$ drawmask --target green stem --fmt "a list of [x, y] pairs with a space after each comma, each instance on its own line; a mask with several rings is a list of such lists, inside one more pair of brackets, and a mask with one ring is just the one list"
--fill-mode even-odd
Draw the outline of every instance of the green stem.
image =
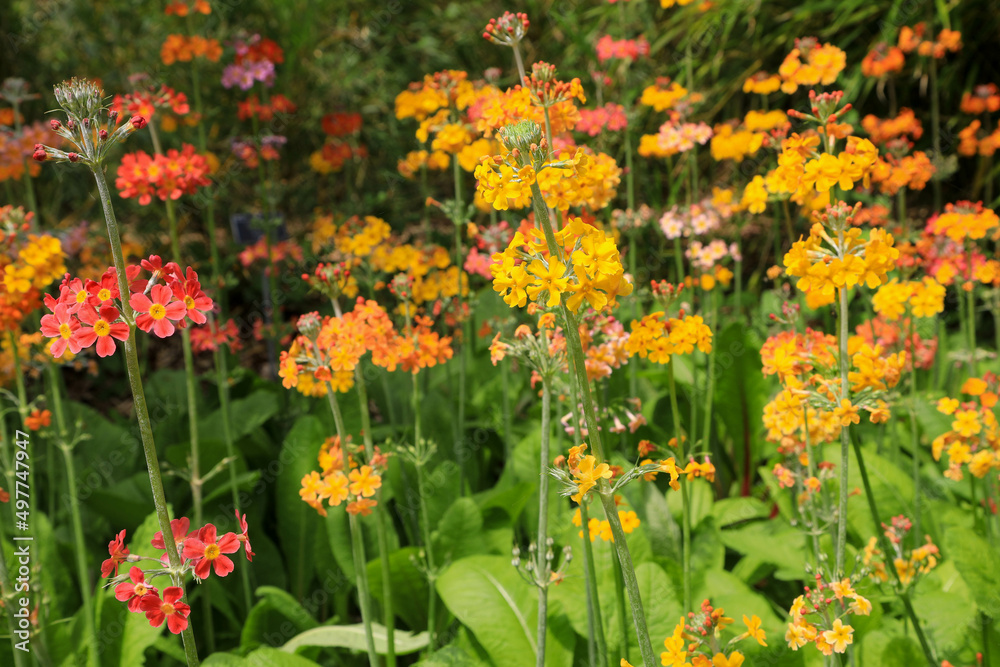
[[47, 366], [51, 381], [51, 396], [60, 448], [64, 456], [67, 473], [67, 488], [72, 520], [78, 573], [82, 599], [82, 604], [85, 629], [89, 643], [89, 652], [92, 664], [100, 665], [100, 645], [97, 640], [92, 599], [92, 587], [86, 563], [87, 550], [84, 535], [77, 487], [75, 462], [73, 456], [74, 444], [69, 441], [58, 375], [55, 364], [50, 361]]
[[[214, 197], [208, 197], [205, 202], [205, 214], [208, 227], [208, 232], [213, 283], [216, 287], [220, 287], [219, 280], [221, 275], [220, 260], [216, 235], [215, 204]], [[199, 152], [203, 154], [207, 152], [207, 140], [200, 84], [200, 71], [197, 58], [193, 58], [191, 63], [192, 87], [194, 102], [194, 108], [199, 117], [199, 121], [197, 126], [198, 146]]]
[[[704, 439], [704, 450], [708, 451], [710, 440], [714, 402], [715, 368], [715, 345], [708, 354], [707, 371], [707, 381], [703, 435]], [[718, 307], [717, 291], [721, 289], [721, 285], [716, 285], [709, 295], [710, 307], [708, 326], [715, 333]]]
[[921, 506], [920, 453], [919, 435], [917, 428], [917, 383], [916, 362], [914, 354], [915, 350], [915, 318], [911, 309], [910, 314], [909, 332], [910, 350], [908, 357], [911, 369], [909, 422], [911, 434], [912, 473], [914, 489], [913, 530], [914, 534], [920, 535]]
[[551, 395], [550, 380], [543, 379], [541, 431], [538, 534], [536, 555], [537, 559], [535, 571], [538, 583], [537, 651], [536, 656], [537, 667], [544, 667], [547, 630], [547, 594], [551, 564], [547, 556], [549, 552], [548, 537], [548, 503], [549, 479], [548, 468], [550, 464], [550, 443]]
[[[375, 647], [371, 623], [370, 601], [362, 527], [356, 514], [348, 513], [349, 524], [351, 536], [352, 552], [360, 607], [365, 633], [366, 644], [370, 667], [379, 667], [379, 662]], [[350, 468], [349, 452], [347, 446], [347, 434], [335, 392], [331, 384], [327, 381], [326, 388], [329, 405], [334, 418], [336, 430], [341, 446], [343, 469], [348, 472]]]
[[593, 639], [596, 655], [590, 655], [592, 665], [607, 665], [609, 656], [604, 631], [592, 544], [590, 539], [589, 522], [589, 513], [586, 500], [580, 506], [583, 535], [584, 566], [586, 573], [585, 583], [588, 594], [588, 621], [589, 639]]
[[622, 657], [626, 660], [630, 660], [628, 637], [628, 616], [623, 583], [623, 574], [619, 563], [617, 559], [612, 559], [615, 582], [615, 593], [619, 619], [620, 645], [620, 652]]
[[[154, 505], [171, 569], [179, 573], [182, 565], [170, 525], [170, 517], [164, 490], [152, 428], [139, 369], [133, 312], [127, 298], [130, 293], [118, 225], [111, 202], [111, 198], [103, 170], [98, 166], [92, 169], [96, 181], [104, 214], [121, 296], [121, 304], [125, 320], [130, 323], [130, 335], [124, 343], [127, 370], [143, 447]], [[188, 667], [197, 667], [199, 660], [192, 626], [190, 623], [181, 635]], [[185, 595], [182, 601], [187, 602]]]
[[[11, 582], [3, 548], [0, 548], [0, 598], [4, 603], [7, 611], [4, 615], [7, 619], [7, 623], [11, 639], [11, 646], [15, 667], [27, 667], [31, 664], [28, 658], [29, 652], [20, 650], [15, 647], [15, 632], [17, 628], [11, 610], [15, 609], [15, 593]], [[6, 538], [4, 526], [5, 521], [0, 521], [0, 545], [6, 545]]]
[[[185, 373], [190, 449], [189, 463], [190, 467], [190, 478], [189, 482], [192, 496], [193, 520], [196, 526], [202, 525], [203, 515], [203, 480], [200, 474], [200, 448], [198, 422], [198, 389], [194, 366], [189, 327], [181, 328], [182, 348]], [[182, 259], [179, 238], [179, 233], [173, 199], [165, 200], [171, 243], [171, 249], [174, 261], [179, 263]], [[202, 597], [204, 619], [209, 652], [215, 652], [214, 630], [212, 616], [211, 590], [206, 588]]]
[[[235, 509], [239, 507], [238, 479], [236, 469], [236, 462], [237, 458], [232, 435], [231, 412], [230, 407], [228, 362], [225, 349], [221, 346], [215, 350], [214, 359], [217, 377], [217, 386], [220, 403], [220, 410], [222, 417], [223, 436], [226, 448], [226, 454], [229, 461], [228, 467], [232, 502]], [[248, 568], [240, 567], [244, 597], [245, 608], [249, 611], [252, 605], [252, 594]]]
[[430, 518], [426, 500], [423, 467], [426, 463], [422, 461], [417, 463], [416, 470], [419, 497], [424, 548], [427, 566], [428, 584], [428, 630], [429, 640], [428, 651], [432, 653], [436, 650], [437, 645], [436, 626], [436, 594], [435, 583], [436, 575], [431, 536]]
[[[846, 548], [847, 532], [848, 469], [848, 451], [850, 443], [850, 426], [841, 426], [841, 458], [837, 541], [834, 576], [839, 578], [842, 574]], [[841, 288], [839, 296], [839, 363], [841, 386], [841, 400], [849, 398], [848, 367], [848, 297], [846, 288]], [[841, 230], [838, 235], [842, 248], [844, 234]]]
[[[463, 445], [465, 436], [465, 413], [467, 362], [468, 348], [471, 343], [462, 311], [463, 299], [462, 293], [464, 253], [461, 235], [463, 222], [456, 218], [454, 222], [454, 240], [457, 275], [457, 289], [456, 296], [457, 310], [456, 315], [463, 334], [462, 346], [459, 351], [459, 383], [457, 399], [456, 439], [454, 445], [454, 450], [459, 470], [458, 482], [460, 495], [465, 495], [465, 454]], [[456, 156], [452, 161], [454, 182], [456, 215], [461, 214], [463, 207], [461, 181], [461, 167]]]
[[[394, 667], [396, 663], [394, 640], [395, 623], [388, 543], [385, 522], [385, 515], [388, 509], [383, 505], [381, 487], [377, 492], [376, 524], [383, 595], [383, 621], [386, 629], [387, 641], [387, 667]], [[357, 389], [362, 425], [362, 433], [366, 454], [369, 460], [374, 454], [374, 448], [365, 378], [360, 363], [355, 368], [355, 385]]]
[[[901, 591], [898, 595], [904, 605], [907, 615], [911, 622], [926, 659], [929, 667], [936, 667], [941, 664], [935, 655], [925, 636], [919, 620], [911, 603], [908, 591], [905, 591], [897, 568], [887, 563], [886, 569], [891, 572], [896, 581], [897, 587]], [[855, 438], [853, 444], [858, 466], [873, 522], [876, 527], [882, 525], [864, 461], [860, 442]], [[879, 530], [878, 534], [883, 554], [889, 555], [895, 552], [884, 531]]]
[[[615, 541], [615, 547], [621, 566], [632, 609], [636, 634], [645, 666], [655, 665], [655, 659], [647, 628], [640, 592], [626, 538], [619, 519], [612, 492], [606, 480], [601, 481], [599, 492]], [[586, 371], [584, 355], [576, 318], [564, 303], [562, 307], [568, 351], [573, 360], [573, 369], [583, 402], [583, 408], [592, 449], [598, 461], [603, 462], [607, 460], [602, 446], [600, 429]], [[537, 182], [531, 185], [533, 203], [536, 221], [543, 229], [551, 257], [558, 256], [559, 250], [546, 206]]]
[[[682, 561], [684, 588], [684, 611], [692, 610], [692, 597], [690, 567], [691, 535], [691, 522], [688, 484], [685, 480], [681, 487], [682, 507]], [[668, 370], [669, 388], [672, 415], [678, 454], [678, 461], [681, 467], [685, 467], [687, 462], [685, 453], [684, 436], [680, 419], [680, 412], [678, 406], [673, 360], [667, 363]]]
[[512, 418], [510, 401], [509, 372], [507, 364], [500, 364], [501, 370], [502, 392], [503, 396], [502, 405], [504, 433], [503, 438], [505, 454], [505, 461], [512, 460], [513, 447], [512, 442]]

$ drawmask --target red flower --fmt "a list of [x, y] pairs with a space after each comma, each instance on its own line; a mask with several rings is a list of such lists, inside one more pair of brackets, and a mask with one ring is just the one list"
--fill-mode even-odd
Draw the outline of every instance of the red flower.
[[108, 547], [110, 558], [103, 561], [101, 569], [102, 576], [106, 578], [112, 576], [112, 572], [117, 577], [119, 565], [126, 560], [129, 554], [128, 548], [124, 547], [124, 539], [126, 532], [124, 529], [109, 543]]
[[241, 519], [239, 509], [235, 509], [235, 514], [242, 532], [236, 536], [237, 540], [244, 544], [246, 556], [248, 561], [252, 561], [252, 557], [255, 555], [252, 551], [250, 541], [248, 535], [248, 526], [245, 513]]
[[142, 598], [148, 594], [157, 594], [158, 588], [149, 585], [145, 582], [143, 569], [133, 565], [129, 572], [129, 576], [132, 582], [124, 582], [115, 587], [115, 595], [116, 599], [123, 602], [127, 602], [128, 609], [132, 612], [139, 612]]
[[79, 322], [70, 314], [68, 305], [62, 304], [57, 304], [54, 309], [54, 314], [47, 314], [41, 318], [41, 332], [45, 337], [54, 339], [49, 349], [53, 357], [60, 358], [68, 346], [73, 355], [80, 351], [81, 345], [75, 334], [80, 328]]
[[120, 295], [117, 283], [117, 274], [113, 268], [109, 268], [102, 276], [100, 282], [88, 280], [86, 284], [86, 289], [88, 293], [92, 298], [93, 305], [103, 304], [114, 299], [119, 298]]
[[51, 423], [51, 412], [48, 410], [42, 410], [34, 409], [25, 420], [25, 425], [29, 430], [36, 431], [44, 427], [48, 427]]
[[[190, 524], [190, 520], [185, 516], [180, 518], [171, 520], [170, 525], [175, 542], [180, 547], [185, 539], [188, 535]], [[165, 550], [166, 546], [163, 537], [162, 531], [157, 531], [151, 541], [151, 545], [155, 548], [161, 550]]]
[[201, 579], [206, 579], [213, 569], [218, 576], [223, 577], [227, 575], [235, 569], [233, 561], [225, 555], [237, 552], [240, 547], [240, 542], [234, 532], [227, 533], [217, 542], [217, 528], [212, 524], [208, 524], [201, 529], [196, 537], [190, 537], [186, 540], [183, 552], [183, 556], [194, 561], [194, 571], [196, 576]]
[[187, 316], [196, 324], [204, 324], [208, 319], [203, 313], [209, 311], [214, 307], [213, 301], [202, 291], [200, 283], [197, 279], [197, 275], [189, 266], [188, 271], [188, 277], [186, 281], [175, 281], [171, 286], [173, 294], [185, 307]]
[[144, 294], [133, 294], [130, 299], [130, 305], [137, 314], [136, 325], [147, 334], [151, 328], [158, 337], [164, 338], [173, 334], [176, 326], [169, 320], [179, 320], [184, 317], [186, 310], [184, 302], [178, 301], [171, 301], [173, 296], [170, 288], [164, 285], [154, 285], [151, 291], [152, 301]]
[[89, 306], [81, 308], [77, 315], [82, 323], [90, 326], [83, 326], [77, 331], [76, 336], [81, 348], [87, 348], [97, 342], [96, 349], [99, 356], [104, 357], [109, 356], [115, 352], [116, 345], [113, 339], [124, 341], [128, 339], [130, 333], [128, 325], [123, 322], [116, 322], [121, 314], [114, 306], [106, 305], [98, 311]]
[[183, 595], [183, 588], [174, 586], [164, 589], [162, 601], [156, 593], [149, 593], [140, 600], [140, 611], [145, 612], [147, 619], [153, 627], [160, 627], [166, 618], [168, 628], [172, 634], [179, 634], [187, 628], [190, 609], [188, 605], [179, 600]]

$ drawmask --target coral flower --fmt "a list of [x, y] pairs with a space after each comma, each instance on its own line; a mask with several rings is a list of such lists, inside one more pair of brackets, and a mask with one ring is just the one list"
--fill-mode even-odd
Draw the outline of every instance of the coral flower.
[[366, 498], [375, 495], [376, 490], [381, 487], [381, 477], [374, 473], [370, 466], [361, 466], [360, 470], [354, 470], [349, 473], [350, 487], [350, 492], [357, 496], [361, 496]]
[[44, 427], [48, 427], [51, 423], [51, 412], [48, 410], [42, 410], [34, 409], [25, 420], [25, 425], [29, 430], [36, 431]]
[[116, 322], [120, 315], [118, 310], [113, 306], [105, 305], [98, 311], [89, 307], [81, 308], [77, 315], [84, 325], [77, 331], [76, 336], [81, 348], [88, 348], [96, 342], [96, 349], [99, 356], [106, 357], [114, 353], [116, 349], [116, 345], [113, 339], [124, 341], [128, 339], [130, 333], [128, 325], [123, 322]]
[[133, 566], [129, 572], [130, 582], [124, 582], [115, 587], [115, 596], [119, 601], [126, 602], [130, 612], [139, 612], [142, 598], [149, 594], [156, 594], [159, 590], [155, 587], [151, 586], [145, 582], [145, 574], [143, 570], [137, 566]]
[[194, 571], [196, 576], [201, 579], [206, 579], [213, 569], [218, 576], [223, 577], [227, 575], [235, 569], [233, 561], [226, 555], [237, 552], [240, 547], [240, 543], [235, 533], [229, 532], [217, 541], [217, 529], [211, 523], [202, 528], [197, 536], [190, 537], [186, 540], [183, 552], [183, 557], [194, 561]]
[[109, 543], [108, 547], [110, 558], [103, 561], [101, 568], [102, 577], [109, 577], [113, 574], [117, 577], [119, 565], [126, 560], [129, 554], [128, 548], [124, 546], [124, 539], [126, 532], [124, 529]]
[[[171, 287], [174, 295], [185, 307], [187, 317], [196, 324], [203, 324], [207, 322], [207, 318], [204, 313], [210, 311], [214, 305], [213, 300], [202, 291], [200, 283], [197, 279], [197, 275], [189, 269], [189, 277], [185, 282], [178, 281], [173, 283]], [[195, 275], [195, 279], [190, 278], [191, 273]]]
[[188, 309], [183, 301], [172, 301], [173, 293], [170, 288], [164, 285], [154, 285], [151, 291], [152, 300], [144, 294], [133, 294], [129, 302], [131, 307], [139, 314], [136, 320], [136, 325], [145, 332], [152, 330], [159, 337], [164, 338], [174, 334], [175, 327], [171, 320], [181, 320], [185, 315]]
[[248, 526], [245, 513], [241, 518], [239, 510], [236, 508], [235, 513], [240, 527], [241, 533], [236, 535], [237, 540], [244, 545], [246, 556], [248, 561], [252, 561], [253, 554], [248, 534]]
[[188, 605], [179, 600], [183, 595], [183, 588], [173, 586], [164, 589], [162, 601], [157, 594], [151, 593], [144, 596], [140, 602], [140, 611], [145, 612], [147, 619], [153, 627], [160, 627], [166, 619], [170, 633], [179, 634], [187, 628], [190, 609]]
[[81, 345], [75, 334], [80, 328], [79, 322], [71, 316], [68, 305], [63, 304], [57, 304], [53, 313], [41, 317], [41, 331], [44, 336], [55, 339], [51, 344], [49, 350], [54, 357], [59, 359], [68, 347], [71, 353], [75, 354], [80, 351]]

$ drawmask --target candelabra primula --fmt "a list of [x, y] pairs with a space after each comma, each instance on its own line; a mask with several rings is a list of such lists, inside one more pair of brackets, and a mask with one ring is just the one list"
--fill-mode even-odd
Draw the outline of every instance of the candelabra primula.
[[672, 634], [664, 640], [665, 651], [660, 654], [661, 664], [672, 667], [740, 667], [745, 662], [745, 655], [734, 647], [739, 642], [752, 637], [760, 646], [767, 646], [765, 632], [761, 626], [761, 619], [755, 615], [749, 617], [743, 615], [742, 620], [746, 628], [745, 632], [739, 634], [723, 642], [723, 632], [736, 621], [726, 616], [723, 608], [714, 608], [706, 598], [697, 612], [689, 612], [686, 617], [682, 616]]
[[867, 616], [871, 614], [872, 603], [853, 588], [863, 576], [859, 572], [848, 578], [829, 580], [819, 573], [815, 575], [816, 586], [804, 588], [804, 594], [795, 598], [789, 612], [792, 618], [784, 637], [789, 647], [796, 651], [812, 643], [819, 652], [827, 656], [837, 653], [845, 653], [854, 640], [854, 627], [846, 622], [853, 616]]
[[907, 537], [912, 529], [912, 521], [901, 515], [892, 518], [891, 525], [882, 524], [882, 529], [892, 550], [888, 557], [878, 548], [879, 542], [878, 537], [871, 537], [863, 550], [862, 563], [869, 571], [869, 575], [875, 582], [886, 583], [890, 579], [886, 569], [890, 558], [898, 576], [892, 579], [894, 583], [902, 592], [915, 586], [921, 577], [935, 568], [938, 562], [939, 550], [929, 535], [924, 535], [925, 543], [910, 549], [906, 548]]
[[948, 458], [948, 467], [944, 474], [948, 478], [958, 482], [964, 478], [964, 467], [976, 478], [981, 480], [992, 470], [1000, 468], [1000, 426], [993, 410], [1000, 392], [1000, 381], [994, 373], [987, 373], [981, 378], [970, 378], [962, 384], [961, 393], [969, 399], [962, 401], [956, 398], [944, 397], [937, 402], [937, 412], [953, 417], [950, 430], [936, 437], [932, 443], [932, 455], [937, 462], [944, 453]]
[[[165, 620], [170, 633], [181, 634], [189, 625], [190, 607], [182, 601], [185, 579], [190, 575], [199, 582], [208, 578], [213, 572], [219, 577], [225, 577], [236, 568], [229, 555], [237, 553], [243, 547], [248, 561], [254, 556], [248, 534], [246, 517], [236, 509], [235, 514], [241, 533], [229, 532], [219, 537], [217, 527], [210, 523], [189, 532], [190, 520], [186, 517], [172, 520], [170, 525], [180, 562], [179, 568], [170, 565], [162, 532], [157, 532], [151, 541], [152, 548], [165, 552], [160, 558], [131, 554], [125, 543], [125, 529], [118, 533], [108, 546], [109, 558], [102, 563], [101, 576], [112, 579], [106, 586], [114, 586], [115, 599], [126, 603], [129, 612], [144, 613], [151, 626], [160, 627]], [[150, 561], [157, 564], [144, 569], [132, 564], [127, 574], [119, 574], [120, 565]], [[168, 578], [170, 585], [160, 590], [151, 583], [162, 576]]]

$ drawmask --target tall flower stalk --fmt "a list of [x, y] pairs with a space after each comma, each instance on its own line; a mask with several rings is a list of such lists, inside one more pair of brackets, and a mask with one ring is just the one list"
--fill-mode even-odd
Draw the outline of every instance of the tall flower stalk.
[[[85, 163], [94, 176], [105, 219], [121, 301], [123, 316], [128, 327], [128, 335], [124, 342], [126, 365], [158, 524], [161, 530], [170, 567], [179, 582], [182, 564], [173, 534], [149, 412], [146, 403], [137, 353], [135, 315], [125, 296], [131, 293], [128, 280], [120, 235], [103, 166], [108, 150], [137, 130], [146, 126], [146, 119], [137, 116], [122, 124], [117, 123], [117, 114], [108, 113], [108, 127], [101, 127], [101, 115], [104, 111], [102, 90], [95, 84], [86, 80], [72, 79], [55, 88], [56, 99], [68, 117], [67, 124], [56, 130], [75, 143], [80, 153], [62, 151], [39, 145], [35, 149], [34, 159]], [[189, 623], [181, 634], [188, 667], [200, 665], [192, 627]], [[178, 599], [186, 603], [186, 595]]]

